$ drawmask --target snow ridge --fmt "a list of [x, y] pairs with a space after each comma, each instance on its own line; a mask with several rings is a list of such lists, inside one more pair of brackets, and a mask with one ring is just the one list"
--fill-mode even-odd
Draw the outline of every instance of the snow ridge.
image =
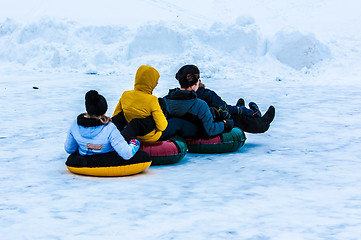
[[269, 40], [263, 36], [253, 18], [241, 15], [233, 24], [215, 22], [210, 28], [192, 29], [180, 24], [160, 22], [142, 25], [136, 29], [132, 29], [126, 26], [116, 25], [93, 26], [80, 24], [69, 20], [47, 17], [28, 24], [20, 24], [11, 19], [7, 19], [0, 24], [0, 62], [5, 63], [19, 64], [24, 68], [49, 72], [56, 71], [96, 73], [102, 72], [107, 73], [117, 72], [119, 64], [126, 65], [139, 64], [137, 58], [148, 59], [149, 63], [161, 65], [174, 59], [180, 59], [191, 62], [212, 62], [216, 59], [225, 58], [229, 61], [236, 61], [244, 63], [256, 61], [261, 59], [268, 55], [282, 63], [297, 70], [304, 68], [311, 68], [316, 64], [331, 57], [329, 47], [319, 41], [311, 34], [305, 35], [294, 29], [282, 30]]

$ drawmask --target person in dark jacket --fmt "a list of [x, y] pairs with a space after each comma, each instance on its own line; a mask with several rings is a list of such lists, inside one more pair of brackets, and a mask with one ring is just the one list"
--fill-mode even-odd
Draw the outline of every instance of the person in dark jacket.
[[[234, 125], [240, 128], [244, 131], [250, 133], [262, 133], [266, 132], [270, 128], [270, 124], [273, 120], [275, 115], [275, 108], [272, 106], [270, 106], [266, 113], [262, 116], [260, 111], [256, 103], [252, 102], [249, 103], [249, 108], [246, 108], [244, 100], [240, 98], [235, 106], [227, 104], [218, 94], [211, 90], [206, 88], [204, 84], [199, 80], [199, 85], [196, 91], [197, 98], [203, 100], [207, 103], [211, 110], [213, 117], [216, 121], [229, 120], [234, 120]], [[177, 76], [182, 69], [190, 68], [199, 76], [200, 72], [198, 68], [194, 65], [184, 65], [177, 74], [176, 77], [178, 80]]]
[[[253, 106], [249, 109], [244, 107], [244, 101], [241, 97], [235, 106], [229, 105], [219, 96], [213, 91], [204, 87], [204, 85], [197, 90], [197, 96], [207, 102], [207, 103], [212, 110], [215, 119], [221, 120], [224, 119], [233, 119], [234, 125], [240, 128], [244, 131], [250, 133], [262, 133], [266, 132], [270, 128], [270, 124], [273, 120], [275, 115], [275, 108], [272, 106], [270, 106], [266, 113], [262, 117], [258, 106], [252, 102], [248, 105]], [[248, 112], [252, 111], [253, 113]]]
[[205, 86], [201, 81], [198, 89], [197, 92], [198, 99], [199, 98], [207, 102], [212, 111], [215, 111], [214, 114], [222, 119], [231, 119], [233, 113], [234, 114], [241, 114], [249, 116], [260, 117], [261, 117], [261, 113], [256, 103], [252, 102], [250, 104], [250, 108], [245, 107], [244, 101], [245, 100], [241, 99], [238, 101], [236, 106], [233, 106], [228, 104], [224, 101], [213, 91], [209, 89], [205, 88]]
[[[230, 119], [234, 120], [234, 125], [242, 129], [243, 131], [251, 133], [262, 133], [266, 132], [270, 128], [270, 124], [273, 120], [275, 115], [275, 108], [272, 106], [270, 106], [266, 113], [262, 116], [260, 111], [256, 103], [252, 102], [248, 103], [250, 108], [246, 108], [244, 100], [240, 98], [235, 106], [227, 104], [224, 100], [213, 91], [206, 88], [204, 84], [200, 82], [199, 86], [196, 92], [198, 98], [204, 100], [208, 105], [211, 109], [211, 110], [216, 121]], [[192, 66], [199, 75], [199, 71], [197, 67], [193, 65], [185, 65], [188, 66]]]
[[218, 135], [224, 132], [230, 131], [233, 127], [233, 119], [225, 119], [215, 122], [209, 107], [206, 102], [198, 98], [196, 92], [198, 89], [200, 81], [198, 69], [193, 66], [184, 66], [177, 72], [176, 77], [180, 84], [180, 88], [170, 89], [168, 95], [163, 98], [166, 106], [168, 119], [168, 125], [166, 129], [162, 134], [160, 141], [176, 135], [183, 137], [200, 137], [204, 136], [206, 137]]

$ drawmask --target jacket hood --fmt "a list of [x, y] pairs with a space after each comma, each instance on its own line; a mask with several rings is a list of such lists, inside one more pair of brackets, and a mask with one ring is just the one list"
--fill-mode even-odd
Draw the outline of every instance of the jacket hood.
[[187, 91], [181, 90], [178, 88], [174, 89], [169, 90], [169, 93], [164, 99], [166, 103], [168, 112], [172, 116], [184, 116], [193, 106], [197, 100], [197, 96], [195, 92], [193, 91]]
[[157, 85], [160, 75], [158, 71], [154, 68], [150, 66], [146, 65], [143, 65], [138, 68], [135, 78], [135, 80], [134, 89], [140, 91], [150, 94], [152, 94], [153, 90]]

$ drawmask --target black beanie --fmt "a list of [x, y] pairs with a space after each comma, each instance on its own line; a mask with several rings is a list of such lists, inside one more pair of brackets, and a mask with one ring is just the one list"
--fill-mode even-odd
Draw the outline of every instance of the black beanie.
[[105, 114], [108, 108], [106, 99], [96, 91], [95, 90], [91, 90], [87, 92], [85, 96], [85, 102], [86, 110], [89, 115], [92, 115], [101, 116]]
[[182, 67], [181, 67], [176, 74], [175, 77], [179, 82], [181, 87], [183, 88], [187, 88], [194, 85], [198, 82], [200, 72], [198, 68], [194, 65], [186, 65]]

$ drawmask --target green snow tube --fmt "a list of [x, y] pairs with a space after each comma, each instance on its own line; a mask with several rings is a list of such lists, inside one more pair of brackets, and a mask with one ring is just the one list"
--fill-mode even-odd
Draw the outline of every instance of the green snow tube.
[[213, 137], [209, 138], [185, 139], [189, 149], [189, 153], [225, 153], [237, 151], [241, 147], [244, 145], [246, 138], [244, 132], [240, 129], [236, 127], [229, 132]]
[[182, 138], [176, 137], [165, 141], [151, 142], [141, 142], [141, 146], [140, 149], [149, 154], [152, 161], [152, 165], [160, 165], [173, 164], [178, 162], [184, 157], [188, 150], [187, 144]]

